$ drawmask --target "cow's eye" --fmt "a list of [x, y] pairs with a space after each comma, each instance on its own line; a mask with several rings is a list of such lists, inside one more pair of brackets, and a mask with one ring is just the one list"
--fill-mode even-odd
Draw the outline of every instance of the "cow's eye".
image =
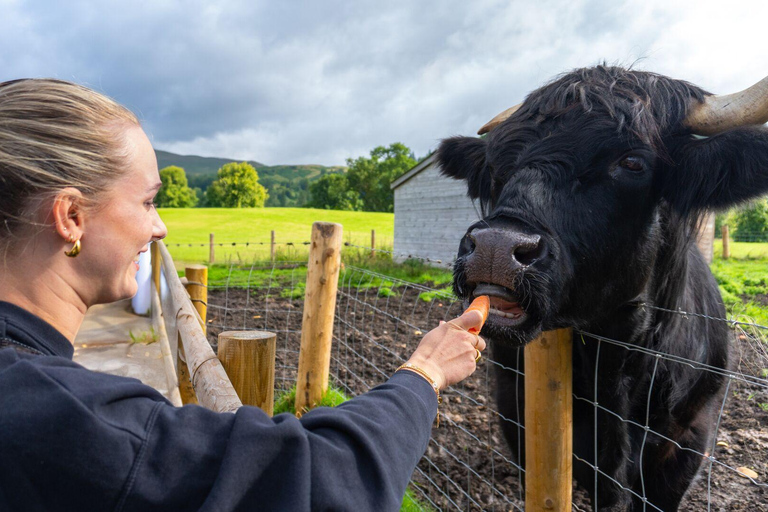
[[642, 158], [635, 156], [626, 156], [619, 162], [619, 166], [628, 170], [636, 172], [643, 171], [644, 167]]

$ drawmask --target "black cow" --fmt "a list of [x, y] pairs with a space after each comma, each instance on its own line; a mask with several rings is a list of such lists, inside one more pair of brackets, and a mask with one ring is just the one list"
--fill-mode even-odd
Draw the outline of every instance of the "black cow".
[[[469, 197], [480, 201], [484, 219], [470, 227], [462, 240], [454, 270], [454, 293], [467, 301], [478, 295], [491, 296], [491, 315], [482, 333], [491, 340], [493, 358], [506, 367], [522, 369], [522, 346], [543, 331], [565, 326], [720, 368], [728, 367], [729, 331], [725, 323], [658, 310], [684, 310], [722, 319], [726, 313], [715, 281], [694, 242], [698, 220], [704, 211], [727, 208], [768, 191], [768, 129], [758, 125], [768, 120], [768, 78], [742, 93], [717, 98], [689, 83], [654, 74], [615, 67], [599, 66], [569, 72], [530, 94], [522, 104], [501, 114], [481, 131], [490, 131], [485, 138], [457, 137], [443, 140], [437, 156], [444, 175], [467, 181]], [[597, 479], [597, 508], [604, 510], [642, 510], [642, 495], [657, 509], [675, 511], [710, 448], [724, 382], [720, 374], [657, 358], [585, 335], [574, 337], [574, 394], [600, 403], [595, 427], [595, 406], [580, 400], [574, 400], [574, 453], [585, 462], [574, 462], [575, 478], [593, 495], [596, 464], [602, 474]], [[497, 399], [500, 412], [507, 418], [522, 423], [523, 382], [512, 372], [499, 369]], [[524, 444], [515, 425], [502, 420], [506, 439], [522, 462]], [[594, 431], [599, 435], [595, 462]]]

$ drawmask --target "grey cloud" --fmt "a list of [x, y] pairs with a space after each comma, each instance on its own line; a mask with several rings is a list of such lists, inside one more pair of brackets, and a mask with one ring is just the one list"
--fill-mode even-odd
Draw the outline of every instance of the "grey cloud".
[[112, 96], [138, 113], [159, 148], [190, 153], [252, 159], [270, 163], [305, 163], [342, 164], [345, 158], [365, 154], [374, 146], [400, 140], [420, 155], [435, 147], [439, 138], [456, 134], [471, 134], [488, 119], [558, 73], [604, 60], [630, 63], [644, 56], [638, 67], [672, 67], [683, 43], [665, 36], [665, 31], [685, 15], [661, 0], [509, 2], [505, 1], [319, 1], [291, 2], [229, 0], [213, 3], [201, 1], [23, 2], [0, 0], [0, 48], [0, 80], [29, 76], [56, 76], [85, 83]]

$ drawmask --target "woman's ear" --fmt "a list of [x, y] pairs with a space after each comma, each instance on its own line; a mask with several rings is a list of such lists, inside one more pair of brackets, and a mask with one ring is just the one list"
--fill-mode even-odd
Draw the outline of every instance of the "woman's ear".
[[56, 232], [66, 241], [72, 241], [79, 240], [83, 233], [84, 224], [83, 195], [78, 189], [72, 187], [68, 187], [61, 190], [54, 198], [52, 208], [52, 214]]

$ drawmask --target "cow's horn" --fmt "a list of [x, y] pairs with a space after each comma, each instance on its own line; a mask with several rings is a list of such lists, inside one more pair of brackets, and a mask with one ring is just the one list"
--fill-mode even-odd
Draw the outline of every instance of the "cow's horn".
[[685, 120], [685, 124], [696, 134], [710, 136], [740, 126], [762, 124], [768, 122], [768, 76], [747, 89], [733, 94], [718, 96], [713, 95], [706, 97], [704, 101], [693, 105]]
[[483, 126], [478, 130], [478, 136], [489, 132], [504, 121], [510, 117], [521, 107], [522, 103], [520, 103], [504, 111], [496, 116], [490, 121]]

